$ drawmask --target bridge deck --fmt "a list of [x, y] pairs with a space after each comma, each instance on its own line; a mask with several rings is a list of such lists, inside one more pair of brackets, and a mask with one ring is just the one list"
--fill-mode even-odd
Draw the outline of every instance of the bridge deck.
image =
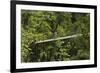
[[36, 44], [39, 43], [43, 43], [53, 41], [66, 39], [71, 38], [82, 36], [84, 34], [75, 34], [77, 35], [65, 36], [67, 37], [62, 37], [51, 39], [40, 41], [35, 42]]

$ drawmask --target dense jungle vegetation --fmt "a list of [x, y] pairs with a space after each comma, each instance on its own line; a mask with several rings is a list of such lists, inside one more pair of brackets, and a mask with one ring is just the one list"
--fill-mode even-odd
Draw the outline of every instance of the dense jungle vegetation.
[[[86, 60], [90, 58], [90, 24], [90, 14], [88, 13], [81, 13], [69, 12], [65, 12], [47, 11], [29, 10], [21, 10], [21, 62], [41, 62], [58, 61], [63, 61], [80, 60]], [[63, 39], [46, 42], [36, 43], [36, 42], [40, 41], [44, 41], [50, 39], [58, 39], [56, 38], [71, 36], [76, 35], [78, 34], [82, 34], [82, 36], [75, 37], [66, 39]]]

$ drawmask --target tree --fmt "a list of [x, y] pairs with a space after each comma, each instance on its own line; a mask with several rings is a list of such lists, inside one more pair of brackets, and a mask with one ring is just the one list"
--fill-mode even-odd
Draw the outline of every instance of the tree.
[[[82, 60], [89, 59], [90, 57], [90, 34], [89, 36], [90, 28], [90, 14], [88, 13], [83, 13], [65, 12], [48, 11], [44, 11], [26, 10], [22, 10], [21, 13], [21, 61], [24, 62], [36, 62], [59, 61], [77, 60]], [[75, 34], [83, 34], [82, 36], [68, 39], [57, 40], [49, 42], [43, 43], [35, 43], [38, 41], [43, 41], [49, 39], [55, 39], [61, 37], [65, 37], [70, 35], [74, 35]]]

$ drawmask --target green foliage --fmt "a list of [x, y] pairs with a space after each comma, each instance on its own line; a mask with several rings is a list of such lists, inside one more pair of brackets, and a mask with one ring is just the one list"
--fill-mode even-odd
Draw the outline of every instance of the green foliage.
[[[21, 13], [21, 61], [24, 62], [36, 62], [59, 61], [77, 60], [82, 60], [89, 59], [90, 57], [90, 34], [89, 36], [90, 28], [90, 14], [86, 13], [80, 13], [64, 12], [60, 12], [46, 11], [42, 11], [22, 10]], [[45, 43], [35, 43], [38, 41], [43, 41], [49, 39], [55, 39], [61, 37], [65, 37], [70, 35], [74, 35], [77, 34], [83, 34], [83, 35], [78, 37], [66, 39], [59, 40], [47, 42]]]

